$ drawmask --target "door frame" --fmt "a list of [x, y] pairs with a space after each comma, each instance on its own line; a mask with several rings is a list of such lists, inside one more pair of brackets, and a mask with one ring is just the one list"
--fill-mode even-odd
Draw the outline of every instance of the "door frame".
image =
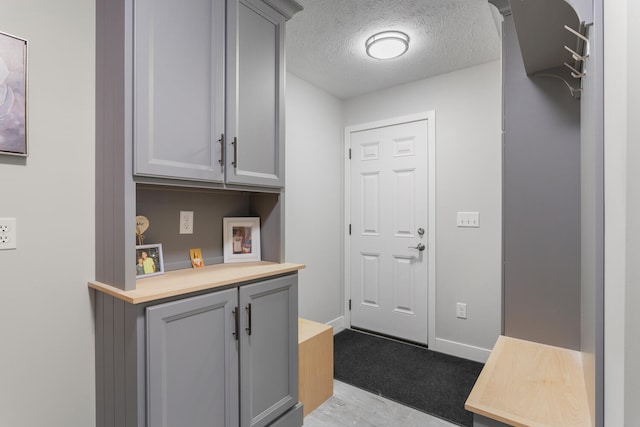
[[435, 109], [424, 112], [353, 125], [345, 127], [344, 140], [344, 215], [346, 231], [344, 235], [344, 293], [343, 298], [344, 326], [348, 328], [351, 326], [351, 313], [349, 307], [349, 302], [351, 294], [351, 272], [350, 239], [348, 228], [351, 221], [350, 197], [351, 189], [351, 172], [349, 151], [351, 147], [351, 134], [355, 132], [424, 120], [428, 122], [427, 131], [427, 187], [428, 191], [427, 246], [428, 253], [427, 260], [428, 277], [427, 282], [428, 314], [427, 345], [433, 349], [432, 343], [435, 344], [436, 298], [436, 167], [436, 148]]

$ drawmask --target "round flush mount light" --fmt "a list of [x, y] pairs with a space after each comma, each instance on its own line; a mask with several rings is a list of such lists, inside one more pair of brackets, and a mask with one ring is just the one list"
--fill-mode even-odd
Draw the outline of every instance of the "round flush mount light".
[[397, 31], [382, 31], [384, 32], [377, 33], [368, 38], [365, 44], [367, 54], [371, 57], [377, 59], [390, 59], [398, 57], [404, 54], [408, 50], [409, 44], [409, 36], [403, 32]]

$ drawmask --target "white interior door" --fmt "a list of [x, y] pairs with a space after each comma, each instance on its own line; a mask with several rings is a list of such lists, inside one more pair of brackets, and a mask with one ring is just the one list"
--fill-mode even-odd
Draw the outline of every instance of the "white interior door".
[[428, 169], [427, 148], [429, 123], [426, 119], [350, 132], [351, 155], [350, 168], [350, 212], [352, 229], [350, 243], [351, 325], [360, 328], [424, 344], [428, 343], [428, 270], [429, 266], [428, 245]]

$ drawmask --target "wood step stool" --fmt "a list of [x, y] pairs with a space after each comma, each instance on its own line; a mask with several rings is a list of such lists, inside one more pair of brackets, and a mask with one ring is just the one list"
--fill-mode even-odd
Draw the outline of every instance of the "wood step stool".
[[305, 416], [333, 395], [333, 326], [298, 318], [299, 382], [299, 401], [303, 403], [304, 407], [303, 415]]

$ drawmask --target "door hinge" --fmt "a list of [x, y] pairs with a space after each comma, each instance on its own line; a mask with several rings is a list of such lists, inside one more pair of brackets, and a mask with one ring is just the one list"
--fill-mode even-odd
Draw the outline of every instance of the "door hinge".
[[348, 303], [348, 307], [349, 311], [351, 311], [352, 305], [352, 300], [350, 299]]
[[350, 236], [352, 233], [352, 226], [353, 225], [349, 224], [349, 227], [348, 232]]
[[348, 155], [349, 160], [351, 160], [352, 156], [351, 152], [351, 148], [350, 150], [349, 148]]

